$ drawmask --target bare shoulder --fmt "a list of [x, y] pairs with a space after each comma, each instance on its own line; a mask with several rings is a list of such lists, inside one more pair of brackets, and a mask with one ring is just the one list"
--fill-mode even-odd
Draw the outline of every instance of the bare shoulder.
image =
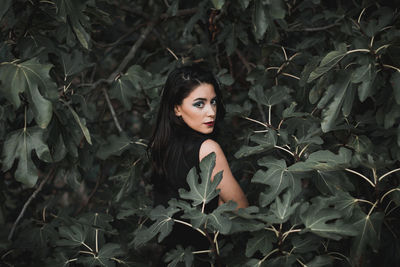
[[209, 154], [213, 152], [216, 154], [217, 158], [220, 156], [221, 157], [225, 158], [223, 151], [220, 146], [217, 142], [211, 139], [207, 139], [201, 144], [199, 153], [199, 157], [200, 161], [202, 159]]

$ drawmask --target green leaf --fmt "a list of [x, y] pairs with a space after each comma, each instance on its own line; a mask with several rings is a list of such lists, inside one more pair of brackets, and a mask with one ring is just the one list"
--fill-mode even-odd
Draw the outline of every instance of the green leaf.
[[287, 191], [283, 196], [283, 200], [281, 200], [281, 198], [277, 196], [275, 201], [270, 207], [270, 211], [274, 215], [270, 216], [269, 215], [268, 221], [275, 224], [280, 223], [278, 224], [284, 223], [289, 220], [290, 216], [294, 213], [298, 205], [300, 205], [300, 202], [297, 202], [292, 205], [293, 198], [291, 194], [292, 194], [291, 191]]
[[343, 59], [346, 54], [346, 51], [331, 51], [322, 59], [320, 65], [313, 71], [311, 73], [307, 81], [309, 83], [320, 77], [326, 73], [330, 70], [338, 63]]
[[367, 246], [370, 246], [374, 252], [378, 252], [380, 242], [381, 234], [380, 232], [384, 217], [384, 214], [381, 212], [375, 212], [371, 214], [366, 214], [359, 209], [357, 209], [354, 218], [353, 224], [358, 231], [358, 233], [353, 242], [351, 250], [351, 254], [353, 255], [353, 259], [356, 260], [363, 256], [364, 253]]
[[109, 135], [107, 139], [107, 143], [103, 144], [99, 149], [96, 154], [97, 157], [103, 160], [105, 160], [111, 156], [119, 156], [125, 151], [131, 147], [134, 142], [124, 133], [123, 132], [120, 136], [114, 135]]
[[328, 108], [324, 109], [322, 113], [323, 119], [321, 123], [321, 127], [323, 132], [328, 132], [333, 129], [336, 123], [336, 120], [339, 114], [341, 108], [345, 100], [346, 92], [347, 92], [350, 80], [350, 75], [346, 74], [343, 74], [337, 77], [337, 81], [334, 86], [336, 92], [332, 102], [329, 104]]
[[292, 252], [300, 254], [300, 253], [304, 253], [316, 251], [320, 246], [322, 241], [321, 240], [322, 238], [315, 235], [311, 233], [304, 233], [306, 234], [299, 235], [295, 235], [291, 240], [292, 248]]
[[341, 147], [339, 150], [338, 154], [335, 154], [330, 151], [326, 150], [322, 150], [314, 152], [315, 153], [310, 154], [306, 161], [302, 162], [298, 162], [294, 164], [289, 167], [289, 171], [308, 171], [312, 170], [327, 171], [342, 170], [347, 167], [350, 163], [351, 158], [352, 154], [351, 150]]
[[0, 79], [1, 83], [0, 90], [9, 101], [18, 109], [21, 103], [19, 94], [25, 92], [30, 103], [29, 107], [31, 108], [35, 118], [36, 123], [42, 128], [46, 128], [52, 117], [52, 113], [53, 107], [50, 101], [43, 97], [43, 95], [52, 95], [56, 90], [56, 86], [49, 76], [49, 72], [52, 67], [52, 64], [40, 64], [37, 58], [33, 58], [22, 63], [8, 62], [0, 65]]
[[72, 114], [74, 119], [81, 129], [84, 136], [87, 142], [91, 145], [92, 145], [91, 138], [88, 128], [87, 129], [85, 121], [84, 119], [79, 117], [79, 116], [76, 112], [68, 103], [64, 102], [64, 103], [69, 109]]
[[190, 248], [191, 247], [183, 249], [183, 247], [179, 245], [174, 249], [165, 254], [165, 262], [170, 264], [168, 264], [168, 266], [173, 267], [178, 266], [178, 263], [183, 262], [185, 265], [185, 267], [191, 267], [193, 263], [194, 259], [194, 256]]
[[69, 227], [67, 226], [62, 226], [58, 229], [60, 236], [62, 239], [57, 240], [56, 243], [59, 246], [66, 246], [79, 247], [83, 245], [85, 243], [87, 234], [89, 230], [87, 226], [82, 225], [78, 224], [75, 224]]
[[3, 162], [2, 170], [5, 171], [10, 169], [13, 165], [14, 161], [18, 159], [18, 164], [15, 173], [15, 179], [20, 182], [30, 187], [35, 185], [38, 178], [38, 172], [32, 160], [31, 155], [32, 151], [35, 151], [36, 155], [42, 160], [47, 162], [51, 162], [51, 158], [49, 150], [43, 139], [43, 135], [44, 133], [42, 129], [38, 127], [32, 127], [25, 129], [21, 129], [10, 133], [5, 141], [2, 154]]
[[314, 182], [319, 191], [324, 194], [335, 194], [338, 190], [347, 191], [352, 191], [355, 189], [353, 184], [351, 183], [349, 179], [345, 174], [344, 172], [338, 171], [323, 171], [317, 170], [317, 174], [314, 178]]
[[86, 6], [86, 1], [68, 0], [56, 0], [55, 2], [56, 6], [56, 10], [57, 14], [62, 21], [66, 23], [69, 22], [70, 26], [74, 32], [76, 37], [81, 44], [84, 48], [89, 49], [90, 35], [86, 31], [83, 26], [87, 23], [88, 17], [83, 13]]
[[284, 19], [286, 11], [284, 1], [280, 0], [271, 0], [269, 1], [268, 2], [269, 12], [270, 16], [274, 19]]
[[357, 228], [351, 224], [347, 223], [339, 219], [342, 217], [340, 212], [336, 210], [327, 208], [320, 209], [312, 205], [303, 213], [300, 216], [306, 228], [302, 231], [310, 231], [320, 236], [331, 239], [338, 240], [345, 236], [357, 236]]
[[180, 209], [172, 207], [165, 208], [161, 206], [157, 206], [157, 207], [153, 209], [150, 213], [150, 219], [157, 222], [152, 224], [148, 229], [143, 226], [136, 231], [133, 242], [134, 246], [137, 247], [149, 241], [158, 234], [159, 234], [158, 238], [158, 242], [160, 242], [167, 236], [171, 233], [174, 222], [172, 216], [180, 210]]
[[200, 165], [200, 173], [201, 183], [198, 182], [198, 176], [196, 172], [196, 168], [194, 167], [190, 170], [187, 176], [187, 181], [190, 187], [190, 191], [186, 191], [185, 189], [179, 189], [179, 194], [181, 198], [191, 200], [193, 201], [191, 205], [196, 206], [202, 203], [203, 207], [219, 194], [216, 188], [222, 179], [222, 171], [216, 174], [212, 181], [212, 172], [214, 168], [215, 164], [215, 159], [216, 157], [214, 151], [201, 160]]
[[273, 246], [272, 243], [276, 239], [273, 233], [272, 233], [265, 230], [263, 231], [259, 231], [252, 234], [252, 238], [248, 239], [246, 247], [245, 256], [249, 257], [253, 256], [258, 250], [262, 255], [265, 255], [271, 251]]
[[0, 10], [0, 21], [1, 21], [5, 13], [7, 12], [11, 5], [12, 1], [13, 0], [2, 0], [2, 8]]
[[60, 52], [59, 59], [60, 57], [61, 64], [64, 71], [64, 75], [65, 79], [70, 76], [74, 74], [76, 74], [80, 72], [84, 69], [89, 66], [89, 65], [84, 62], [84, 55], [81, 51], [77, 50], [73, 50], [70, 53]]
[[260, 202], [260, 206], [264, 207], [269, 204], [279, 196], [284, 189], [290, 191], [293, 197], [297, 195], [301, 189], [300, 180], [295, 177], [293, 173], [289, 171], [284, 160], [278, 160], [274, 158], [270, 157], [265, 157], [257, 161], [259, 165], [267, 167], [269, 171], [258, 170], [253, 177], [252, 182], [257, 183], [261, 183], [269, 186], [262, 194], [261, 192], [259, 200]]
[[223, 5], [224, 7], [225, 1], [226, 0], [211, 0], [213, 4], [215, 9], [219, 10], [222, 9]]
[[274, 106], [287, 100], [289, 95], [289, 91], [290, 91], [287, 87], [283, 86], [275, 86], [270, 89], [266, 91], [264, 91], [262, 86], [258, 84], [256, 85], [250, 89], [249, 93], [249, 97], [260, 104], [270, 107]]
[[255, 0], [253, 12], [252, 17], [253, 30], [255, 35], [255, 38], [258, 40], [262, 39], [269, 25], [269, 21], [266, 16], [264, 7], [262, 1], [263, 0]]
[[131, 109], [132, 104], [131, 97], [135, 97], [139, 96], [137, 91], [133, 86], [130, 79], [124, 75], [123, 75], [120, 77], [112, 83], [112, 86], [110, 92], [110, 98], [114, 99], [118, 99], [124, 106], [127, 110]]
[[236, 152], [234, 156], [237, 158], [247, 157], [248, 156], [268, 151], [274, 148], [276, 144], [277, 140], [277, 136], [275, 131], [271, 129], [264, 135], [254, 135], [249, 139], [252, 141], [258, 144], [257, 146], [250, 146], [244, 145]]

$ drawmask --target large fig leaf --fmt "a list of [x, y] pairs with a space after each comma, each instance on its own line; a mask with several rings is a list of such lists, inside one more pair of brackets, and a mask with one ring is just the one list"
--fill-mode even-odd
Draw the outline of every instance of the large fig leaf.
[[257, 40], [262, 39], [269, 25], [269, 21], [266, 16], [266, 11], [263, 5], [263, 1], [259, 0], [256, 0], [254, 4], [253, 14], [252, 17], [253, 29], [255, 36]]
[[85, 30], [84, 26], [87, 22], [88, 18], [83, 12], [86, 6], [86, 1], [66, 0], [56, 0], [55, 2], [57, 10], [57, 14], [62, 21], [66, 22], [68, 21], [72, 30], [74, 31], [76, 37], [84, 48], [89, 49], [89, 45], [90, 37], [89, 33]]
[[56, 86], [49, 76], [49, 72], [52, 67], [52, 64], [40, 64], [37, 58], [33, 58], [22, 63], [8, 62], [0, 65], [0, 79], [1, 83], [0, 90], [9, 101], [17, 108], [19, 107], [21, 103], [19, 94], [25, 92], [36, 122], [41, 128], [46, 128], [52, 117], [53, 106], [51, 102], [42, 95], [53, 96], [56, 91]]
[[349, 86], [351, 76], [347, 73], [343, 73], [337, 77], [337, 81], [333, 86], [332, 84], [331, 90], [336, 90], [332, 101], [327, 108], [324, 109], [322, 113], [323, 119], [321, 123], [321, 127], [323, 132], [328, 132], [333, 129], [336, 124], [336, 120], [338, 117], [341, 110], [343, 106], [346, 109], [343, 111], [348, 111], [351, 107], [352, 103], [349, 102], [344, 105], [348, 95], [348, 90], [353, 90]]
[[270, 206], [270, 210], [273, 214], [269, 216], [268, 217], [269, 222], [274, 223], [284, 223], [289, 220], [290, 217], [295, 211], [300, 202], [295, 202], [297, 203], [292, 204], [293, 199], [291, 191], [287, 191], [284, 195], [283, 193], [282, 201], [279, 196], [277, 196], [275, 202]]
[[31, 155], [32, 151], [35, 151], [36, 155], [43, 161], [50, 162], [51, 160], [50, 152], [48, 147], [45, 143], [43, 137], [44, 131], [38, 127], [31, 127], [33, 128], [20, 129], [9, 134], [4, 144], [2, 158], [3, 156], [3, 165], [2, 170], [4, 171], [8, 170], [12, 167], [15, 160], [18, 160], [18, 164], [15, 173], [16, 180], [30, 187], [35, 185], [38, 178], [38, 172], [32, 160]]
[[266, 191], [260, 194], [260, 205], [263, 207], [271, 203], [282, 191], [286, 189], [291, 191], [293, 197], [299, 193], [301, 189], [300, 180], [294, 176], [296, 175], [289, 171], [284, 160], [278, 160], [272, 157], [265, 157], [258, 161], [259, 165], [267, 167], [268, 169], [266, 172], [262, 170], [258, 170], [253, 177], [252, 182], [265, 184], [269, 186]]
[[339, 211], [333, 209], [327, 208], [320, 209], [312, 205], [304, 212], [300, 215], [303, 222], [305, 226], [304, 232], [310, 231], [318, 235], [326, 238], [330, 238], [336, 240], [340, 240], [344, 236], [357, 236], [357, 230], [352, 224], [346, 223], [342, 220], [341, 221], [342, 215]]
[[246, 246], [246, 250], [245, 254], [248, 258], [252, 256], [258, 251], [264, 255], [265, 255], [272, 250], [272, 242], [274, 242], [276, 238], [275, 237], [273, 233], [265, 230], [264, 231], [254, 232], [253, 237], [249, 239]]
[[382, 223], [383, 223], [384, 215], [382, 212], [375, 212], [371, 214], [366, 214], [359, 209], [355, 213], [354, 218], [355, 220], [353, 224], [358, 231], [358, 233], [354, 240], [351, 250], [351, 254], [354, 256], [353, 259], [357, 259], [361, 257], [367, 246], [371, 247], [373, 251], [377, 252], [379, 247], [381, 234], [380, 234]]
[[324, 150], [317, 151], [309, 155], [306, 161], [302, 162], [298, 162], [294, 164], [288, 168], [289, 171], [298, 172], [314, 170], [325, 171], [343, 170], [345, 168], [350, 164], [351, 156], [351, 151], [343, 147], [339, 149], [339, 153], [335, 155], [332, 151]]
[[208, 155], [201, 160], [200, 165], [200, 173], [201, 183], [198, 182], [198, 176], [196, 172], [196, 168], [194, 167], [190, 170], [187, 176], [187, 181], [190, 187], [190, 191], [186, 191], [185, 189], [179, 189], [179, 193], [181, 198], [186, 199], [193, 201], [191, 205], [196, 206], [202, 203], [203, 207], [210, 201], [218, 195], [216, 188], [222, 179], [222, 171], [216, 174], [212, 181], [212, 172], [214, 168], [216, 156], [214, 152], [213, 152]]
[[234, 156], [237, 158], [240, 158], [260, 153], [265, 152], [274, 148], [276, 144], [277, 140], [277, 136], [275, 131], [273, 130], [269, 130], [264, 136], [254, 135], [250, 138], [250, 140], [258, 144], [257, 146], [252, 146], [244, 145], [236, 152]]
[[194, 259], [194, 256], [190, 248], [185, 248], [185, 249], [181, 246], [179, 245], [174, 249], [165, 254], [165, 262], [169, 262], [168, 266], [173, 267], [178, 266], [179, 263], [182, 262], [185, 264], [185, 267], [191, 267]]
[[136, 231], [135, 236], [133, 242], [134, 246], [137, 247], [149, 241], [159, 233], [158, 240], [160, 242], [167, 236], [171, 233], [174, 222], [172, 216], [180, 210], [174, 207], [168, 207], [167, 209], [161, 206], [157, 206], [157, 207], [153, 209], [150, 213], [150, 219], [157, 221], [148, 228], [146, 228], [143, 226]]

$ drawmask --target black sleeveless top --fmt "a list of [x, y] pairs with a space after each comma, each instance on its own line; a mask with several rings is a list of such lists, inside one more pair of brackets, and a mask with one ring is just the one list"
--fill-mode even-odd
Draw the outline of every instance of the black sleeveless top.
[[[212, 135], [205, 135], [197, 132], [188, 127], [186, 127], [175, 130], [167, 152], [168, 156], [165, 160], [165, 168], [167, 172], [166, 177], [161, 177], [154, 173], [152, 177], [154, 188], [154, 206], [161, 205], [167, 208], [169, 200], [173, 198], [180, 199], [178, 189], [183, 188], [188, 191], [190, 190], [186, 180], [187, 174], [192, 167], [196, 167], [199, 172], [199, 152], [201, 145], [205, 140], [214, 138]], [[206, 238], [196, 231], [187, 226], [178, 223], [174, 223], [173, 230], [163, 243], [167, 245], [168, 249], [172, 249], [179, 244], [184, 247], [191, 246], [198, 250], [205, 250], [209, 248], [209, 242]], [[218, 207], [218, 197], [206, 204], [204, 212], [209, 213]], [[182, 213], [178, 213], [175, 217], [179, 217]]]

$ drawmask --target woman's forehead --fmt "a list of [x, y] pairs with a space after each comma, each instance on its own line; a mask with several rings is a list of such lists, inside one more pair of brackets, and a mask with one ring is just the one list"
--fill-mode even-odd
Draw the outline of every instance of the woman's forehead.
[[189, 99], [206, 98], [206, 99], [213, 98], [216, 96], [215, 90], [213, 85], [206, 83], [201, 83], [201, 84], [194, 88], [185, 99]]

